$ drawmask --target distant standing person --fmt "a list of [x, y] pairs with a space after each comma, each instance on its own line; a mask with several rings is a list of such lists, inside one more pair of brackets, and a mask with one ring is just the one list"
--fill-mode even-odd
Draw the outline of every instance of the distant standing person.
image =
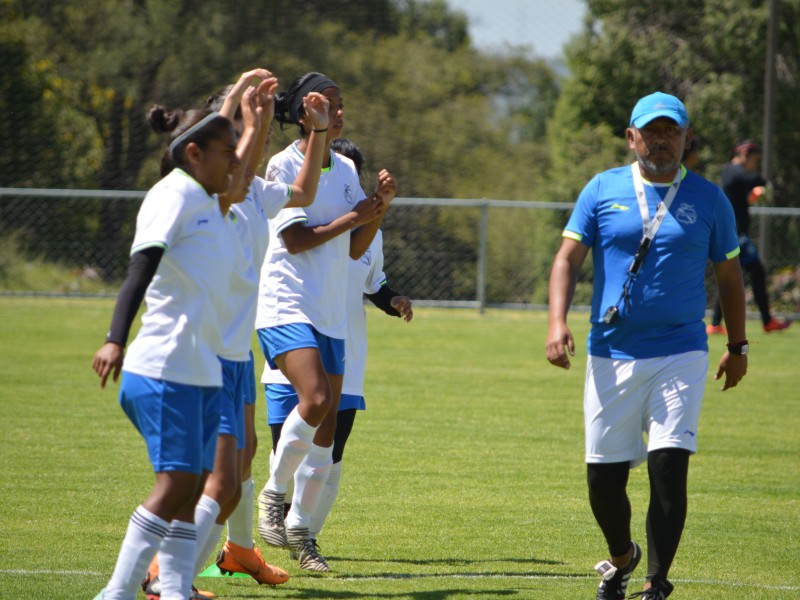
[[[193, 514], [206, 477], [213, 470], [220, 418], [222, 370], [218, 355], [222, 347], [222, 316], [235, 256], [217, 195], [228, 191], [233, 173], [239, 168], [234, 127], [229, 120], [210, 110], [170, 111], [157, 105], [149, 112], [149, 119], [156, 132], [173, 132], [169, 147], [162, 160], [162, 179], [147, 193], [138, 213], [129, 270], [120, 291], [105, 344], [94, 354], [93, 367], [104, 387], [110, 374], [115, 381], [123, 371], [118, 400], [124, 411], [144, 439], [155, 475], [155, 487], [131, 516], [112, 577], [95, 599], [132, 600], [152, 558], [159, 551], [164, 597], [190, 598], [198, 536]], [[147, 306], [137, 338], [124, 353], [129, 331], [143, 297]]]
[[664, 600], [674, 587], [666, 578], [678, 548], [686, 517], [689, 456], [697, 450], [697, 429], [708, 367], [708, 345], [703, 321], [706, 303], [704, 276], [709, 257], [713, 263], [729, 328], [729, 344], [719, 363], [716, 378], [725, 376], [724, 391], [737, 385], [746, 372], [748, 344], [745, 333], [745, 301], [733, 211], [720, 188], [681, 166], [681, 158], [691, 139], [688, 116], [681, 100], [658, 91], [637, 101], [625, 136], [637, 162], [598, 174], [583, 189], [563, 234], [563, 243], [555, 258], [550, 280], [550, 323], [545, 352], [550, 363], [568, 370], [575, 343], [566, 321], [581, 266], [591, 249], [593, 254], [594, 278], [584, 397], [586, 457], [590, 507], [604, 535], [611, 558], [594, 566], [601, 576], [596, 600], [624, 599], [628, 582], [643, 553], [631, 536], [631, 506], [626, 490], [630, 469], [647, 459], [651, 499], [646, 517], [648, 570], [644, 591], [634, 595], [649, 600]]
[[[748, 273], [755, 301], [759, 309], [765, 333], [787, 329], [792, 323], [788, 320], [780, 320], [773, 317], [770, 310], [767, 283], [767, 274], [756, 247], [749, 235], [750, 217], [749, 208], [764, 192], [764, 187], [767, 183], [757, 170], [761, 155], [761, 150], [758, 144], [750, 140], [744, 140], [735, 147], [733, 157], [723, 170], [721, 181], [723, 190], [732, 204], [736, 220], [741, 252], [739, 258], [743, 270]], [[707, 328], [708, 334], [725, 334], [726, 330], [722, 323], [722, 310], [718, 296], [714, 307], [711, 324]]]

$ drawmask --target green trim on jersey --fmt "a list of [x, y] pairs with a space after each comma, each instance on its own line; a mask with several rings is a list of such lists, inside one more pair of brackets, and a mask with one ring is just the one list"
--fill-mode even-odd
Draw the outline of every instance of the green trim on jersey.
[[740, 254], [741, 250], [739, 246], [732, 251], [727, 253], [726, 254], [727, 259], [731, 259], [736, 257]]
[[335, 158], [335, 153], [329, 150], [330, 154], [330, 159], [331, 159], [329, 168], [324, 167], [321, 169], [322, 173], [329, 172], [333, 170]]
[[161, 248], [166, 251], [168, 248], [168, 244], [161, 242], [148, 242], [135, 247], [131, 249], [130, 256], [144, 249], [155, 247]]
[[583, 237], [581, 234], [574, 232], [566, 230], [565, 229], [562, 233], [562, 237], [572, 239], [576, 241], [581, 242]]
[[[330, 167], [323, 167], [321, 170], [322, 173], [330, 172], [333, 168], [335, 163], [335, 152], [329, 149], [330, 161]], [[304, 159], [305, 159], [305, 155], [296, 147], [299, 140], [294, 142], [290, 145], [291, 149]]]

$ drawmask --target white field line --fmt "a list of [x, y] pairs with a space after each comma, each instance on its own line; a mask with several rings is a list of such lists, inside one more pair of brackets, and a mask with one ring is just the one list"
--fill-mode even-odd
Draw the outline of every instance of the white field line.
[[[376, 576], [350, 577], [346, 576], [329, 578], [329, 581], [344, 581], [349, 582], [364, 581], [430, 579], [523, 579], [540, 580], [563, 579], [595, 579], [596, 575], [554, 575], [532, 575], [521, 573], [489, 574], [388, 574]], [[685, 583], [725, 587], [746, 588], [787, 591], [800, 591], [800, 586], [786, 585], [773, 585], [731, 581], [691, 579], [672, 579], [671, 581], [676, 584]], [[77, 570], [48, 570], [0, 569], [0, 575], [36, 576], [41, 575], [74, 575], [99, 576], [104, 574], [98, 572]], [[636, 581], [635, 577], [632, 581]]]
[[42, 569], [38, 570], [16, 569], [0, 569], [0, 575], [19, 575], [26, 576], [49, 575], [77, 575], [98, 576], [103, 574], [101, 573], [92, 571], [74, 570], [54, 570]]

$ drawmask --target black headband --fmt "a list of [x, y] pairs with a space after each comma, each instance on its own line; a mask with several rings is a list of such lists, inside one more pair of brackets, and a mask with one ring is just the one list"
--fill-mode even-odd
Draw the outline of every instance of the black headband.
[[292, 123], [300, 124], [300, 118], [304, 115], [303, 107], [303, 98], [310, 92], [321, 92], [330, 87], [339, 88], [334, 82], [322, 74], [315, 74], [308, 79], [298, 90], [295, 95], [289, 108], [289, 116]]

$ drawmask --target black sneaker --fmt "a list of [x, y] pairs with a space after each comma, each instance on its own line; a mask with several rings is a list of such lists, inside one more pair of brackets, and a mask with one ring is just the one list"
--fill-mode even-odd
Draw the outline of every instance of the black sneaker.
[[632, 594], [629, 598], [637, 597], [643, 600], [665, 600], [670, 595], [674, 588], [673, 584], [664, 579], [651, 582], [651, 588]]
[[600, 562], [593, 568], [603, 577], [597, 591], [596, 600], [623, 600], [626, 595], [627, 586], [632, 573], [638, 565], [642, 557], [642, 550], [636, 542], [631, 541], [633, 552], [628, 565], [623, 568], [619, 568], [613, 565], [610, 561], [606, 560]]

